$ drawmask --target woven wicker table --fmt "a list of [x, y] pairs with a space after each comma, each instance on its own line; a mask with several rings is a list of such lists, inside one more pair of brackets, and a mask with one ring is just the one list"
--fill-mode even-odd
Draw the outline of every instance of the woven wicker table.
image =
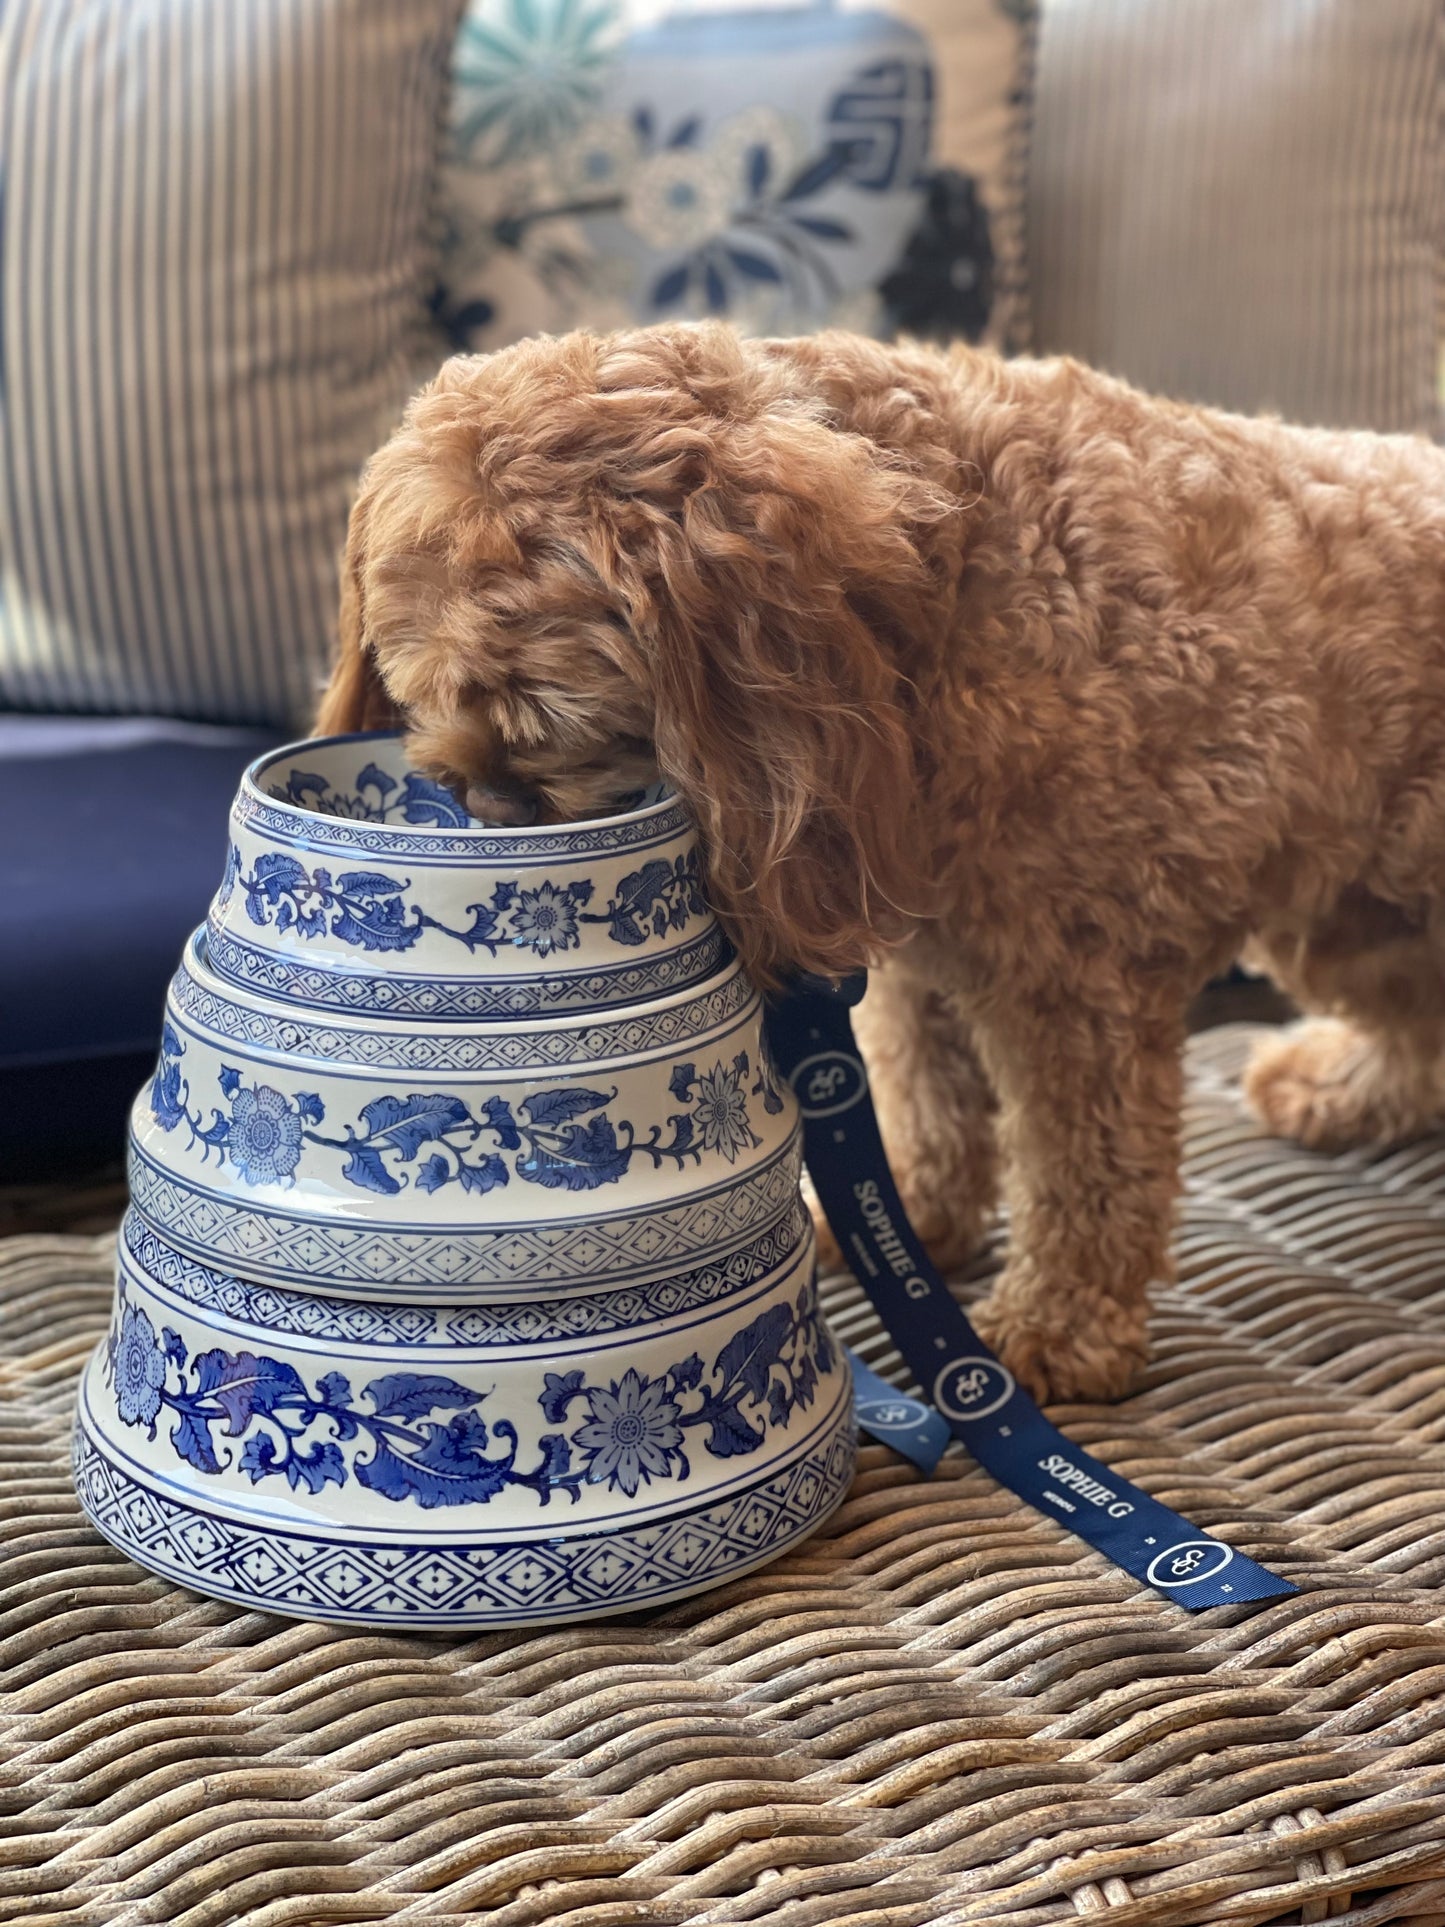
[[[68, 1487], [67, 1446], [73, 1380], [110, 1306], [108, 1239], [28, 1236], [0, 1244], [3, 1593], [0, 1597], [0, 1920], [94, 1927], [309, 1927], [348, 1922], [574, 1927], [757, 1921], [835, 1927], [1025, 1926], [1107, 1912], [1117, 1923], [1445, 1922], [1445, 1141], [1331, 1161], [1261, 1138], [1241, 1113], [1233, 1082], [1250, 1033], [1236, 1026], [1195, 1042], [1181, 1287], [1161, 1300], [1148, 1386], [1120, 1408], [1061, 1411], [1073, 1436], [1189, 1515], [1297, 1579], [1298, 1600], [1187, 1617], [1015, 1502], [961, 1456], [926, 1484], [882, 1447], [867, 1448], [852, 1496], [827, 1530], [792, 1559], [685, 1607], [593, 1627], [455, 1640], [339, 1634], [217, 1606], [145, 1576], [87, 1529]], [[829, 1291], [836, 1327], [877, 1364], [890, 1356], [851, 1285]]]

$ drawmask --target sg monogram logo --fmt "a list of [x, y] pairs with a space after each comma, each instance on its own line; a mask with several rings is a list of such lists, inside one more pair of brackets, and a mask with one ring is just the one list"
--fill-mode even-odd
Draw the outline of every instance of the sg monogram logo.
[[1183, 1588], [1216, 1577], [1234, 1558], [1233, 1549], [1219, 1542], [1208, 1540], [1178, 1542], [1158, 1553], [1149, 1565], [1146, 1576], [1148, 1582], [1164, 1590]]
[[960, 1421], [971, 1421], [991, 1415], [1009, 1401], [1016, 1388], [1014, 1378], [1003, 1365], [994, 1360], [978, 1356], [955, 1359], [940, 1370], [935, 1381], [933, 1403], [949, 1418]]
[[926, 1423], [929, 1416], [927, 1409], [913, 1400], [855, 1399], [855, 1409], [858, 1420], [870, 1430], [911, 1431]]
[[834, 1115], [849, 1109], [861, 1101], [867, 1090], [866, 1072], [860, 1060], [849, 1053], [831, 1051], [804, 1058], [791, 1073], [790, 1082], [805, 1116], [812, 1118]]
[[807, 1100], [812, 1107], [829, 1104], [836, 1095], [840, 1085], [846, 1085], [849, 1073], [846, 1067], [837, 1062], [814, 1070], [808, 1081]]

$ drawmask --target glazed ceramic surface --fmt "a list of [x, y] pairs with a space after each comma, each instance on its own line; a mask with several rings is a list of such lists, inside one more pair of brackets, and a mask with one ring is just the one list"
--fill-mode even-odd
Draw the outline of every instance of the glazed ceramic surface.
[[528, 1623], [618, 1611], [697, 1590], [776, 1556], [833, 1509], [852, 1475], [853, 1427], [847, 1368], [818, 1313], [795, 1105], [767, 1060], [759, 1003], [699, 894], [696, 842], [683, 814], [664, 797], [615, 818], [543, 831], [487, 831], [405, 766], [394, 738], [304, 744], [255, 766], [237, 802], [223, 885], [173, 980], [159, 1065], [133, 1113], [132, 1207], [122, 1234], [113, 1325], [84, 1377], [76, 1440], [77, 1486], [95, 1523], [144, 1564], [202, 1590], [285, 1613], [415, 1627]]

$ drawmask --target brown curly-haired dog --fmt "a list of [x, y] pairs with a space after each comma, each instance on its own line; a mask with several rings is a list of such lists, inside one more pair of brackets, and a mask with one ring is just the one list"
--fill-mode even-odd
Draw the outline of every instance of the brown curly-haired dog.
[[341, 660], [319, 720], [327, 732], [406, 719], [418, 760], [501, 820], [589, 814], [660, 766], [703, 826], [713, 900], [752, 970], [767, 982], [791, 967], [831, 974], [882, 961], [866, 1006], [866, 1042], [886, 1134], [911, 1213], [945, 1262], [972, 1245], [995, 1199], [997, 1131], [1012, 1212], [1009, 1262], [977, 1322], [1034, 1391], [1064, 1397], [1119, 1394], [1146, 1357], [1147, 1287], [1168, 1273], [1186, 1010], [1198, 987], [1247, 946], [1305, 1004], [1335, 1015], [1269, 1042], [1250, 1069], [1250, 1098], [1271, 1127], [1321, 1147], [1414, 1133], [1445, 1113], [1445, 454], [1422, 441], [1308, 431], [1160, 402], [1076, 365], [882, 346], [840, 334], [753, 344], [710, 324], [538, 341], [445, 366], [366, 470], [347, 549]]

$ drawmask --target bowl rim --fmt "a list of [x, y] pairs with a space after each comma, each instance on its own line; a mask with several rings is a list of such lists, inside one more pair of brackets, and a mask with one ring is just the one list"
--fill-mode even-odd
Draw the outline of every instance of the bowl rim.
[[[563, 835], [574, 832], [580, 834], [640, 822], [678, 808], [680, 797], [664, 780], [662, 796], [638, 809], [550, 824], [488, 825], [472, 819], [466, 825], [441, 828], [423, 825], [367, 821], [368, 831], [410, 836], [475, 836], [479, 838], [524, 839], [542, 834]], [[294, 818], [299, 825], [313, 825], [355, 820], [308, 809], [272, 794], [262, 786], [262, 774], [282, 759], [301, 752], [366, 741], [399, 741], [405, 733], [400, 727], [302, 738], [289, 741], [259, 754], [246, 768], [241, 781], [241, 792], [260, 804]]]

